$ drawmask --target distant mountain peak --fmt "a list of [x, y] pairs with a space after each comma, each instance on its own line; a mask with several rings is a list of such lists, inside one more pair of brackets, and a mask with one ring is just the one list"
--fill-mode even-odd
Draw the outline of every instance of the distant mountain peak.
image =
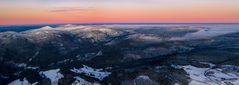
[[49, 30], [53, 28], [49, 26], [45, 26], [39, 29], [45, 30]]

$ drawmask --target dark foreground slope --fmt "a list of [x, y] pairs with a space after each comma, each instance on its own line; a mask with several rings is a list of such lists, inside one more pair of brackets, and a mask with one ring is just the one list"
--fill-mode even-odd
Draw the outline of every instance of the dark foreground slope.
[[[184, 26], [136, 25], [123, 26], [119, 25], [93, 25], [66, 25], [53, 28], [48, 26], [37, 29], [35, 29], [19, 32], [0, 32], [0, 84], [15, 84], [20, 83], [46, 85], [50, 84], [69, 85], [85, 84], [87, 85], [96, 84], [131, 85], [172, 85], [177, 84], [181, 85], [208, 84], [238, 84], [238, 80], [239, 76], [227, 77], [222, 81], [215, 73], [226, 74], [233, 72], [233, 74], [239, 74], [239, 62], [239, 51], [239, 30], [238, 25], [208, 26]], [[192, 75], [200, 72], [205, 74], [196, 74], [199, 76], [192, 76]], [[214, 69], [223, 69], [218, 72]], [[215, 78], [210, 79], [212, 74]], [[224, 68], [231, 69], [225, 71]]]

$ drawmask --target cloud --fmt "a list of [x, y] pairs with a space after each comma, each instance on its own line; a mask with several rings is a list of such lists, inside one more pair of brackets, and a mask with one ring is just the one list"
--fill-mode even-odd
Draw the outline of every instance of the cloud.
[[84, 8], [80, 7], [60, 7], [62, 8], [58, 8], [50, 10], [50, 12], [77, 12], [90, 11], [95, 9], [92, 7], [82, 7]]

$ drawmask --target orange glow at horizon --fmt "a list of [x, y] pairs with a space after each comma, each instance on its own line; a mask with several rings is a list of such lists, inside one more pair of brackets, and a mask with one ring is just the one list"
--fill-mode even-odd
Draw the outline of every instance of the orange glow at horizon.
[[13, 1], [2, 0], [0, 3], [0, 25], [17, 24], [37, 24], [60, 23], [115, 23], [119, 22], [124, 23], [124, 22], [129, 23], [127, 22], [135, 23], [133, 22], [140, 23], [154, 22], [169, 23], [208, 23], [206, 22], [215, 23], [239, 23], [239, 9], [238, 0], [203, 0], [199, 1], [195, 0], [140, 0], [125, 0], [121, 1], [111, 0], [85, 0], [87, 1], [79, 0], [71, 0], [67, 1], [61, 0], [57, 3], [57, 0], [48, 1], [42, 0], [44, 1], [38, 0], [27, 0], [20, 2], [22, 0], [11, 0]]

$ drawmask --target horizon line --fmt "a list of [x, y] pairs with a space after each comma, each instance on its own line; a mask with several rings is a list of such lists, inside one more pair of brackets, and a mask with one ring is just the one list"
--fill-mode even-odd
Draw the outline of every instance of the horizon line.
[[100, 25], [107, 24], [105, 25], [110, 24], [108, 25], [113, 24], [123, 24], [121, 25], [126, 24], [239, 24], [239, 22], [214, 22], [216, 23], [212, 22], [141, 22], [143, 23], [139, 22], [98, 22], [100, 23], [96, 22], [92, 22], [94, 23], [47, 23], [31, 24], [9, 24], [3, 25], [5, 24], [0, 24], [0, 26], [12, 26], [27, 25], [63, 25], [70, 24], [81, 25], [79, 24], [84, 25]]

